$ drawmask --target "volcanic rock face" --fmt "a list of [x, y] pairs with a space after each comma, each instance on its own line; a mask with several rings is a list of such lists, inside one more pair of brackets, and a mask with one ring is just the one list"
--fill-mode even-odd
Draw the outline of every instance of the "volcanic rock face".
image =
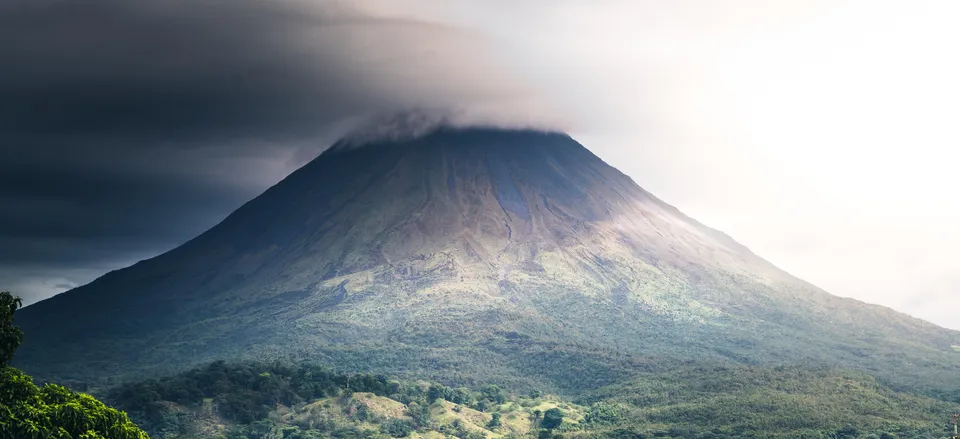
[[934, 373], [955, 384], [958, 334], [880, 307], [834, 297], [777, 269], [722, 233], [698, 223], [659, 200], [567, 136], [561, 134], [487, 129], [443, 129], [418, 139], [376, 143], [359, 148], [336, 146], [229, 216], [221, 224], [173, 251], [104, 276], [92, 283], [24, 309], [17, 319], [28, 336], [16, 362], [34, 375], [65, 379], [169, 371], [217, 358], [308, 358], [351, 368], [427, 376], [456, 370], [459, 376], [575, 390], [607, 384], [638, 366], [685, 360], [760, 363], [817, 363], [853, 367], [912, 384]]

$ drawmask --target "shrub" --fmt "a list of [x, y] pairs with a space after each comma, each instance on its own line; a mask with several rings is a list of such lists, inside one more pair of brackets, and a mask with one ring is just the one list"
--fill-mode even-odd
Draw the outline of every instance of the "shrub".
[[557, 408], [552, 408], [544, 412], [543, 419], [541, 422], [541, 426], [546, 429], [551, 430], [561, 425], [563, 420], [563, 413]]
[[392, 419], [381, 424], [381, 432], [385, 433], [397, 438], [407, 437], [411, 433], [413, 429], [410, 423], [399, 419]]

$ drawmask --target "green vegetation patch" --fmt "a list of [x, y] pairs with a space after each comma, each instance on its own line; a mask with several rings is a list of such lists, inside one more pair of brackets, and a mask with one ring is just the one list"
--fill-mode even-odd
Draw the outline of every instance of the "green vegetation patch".
[[574, 402], [536, 391], [521, 392], [493, 385], [454, 388], [435, 383], [396, 380], [380, 375], [335, 373], [320, 366], [218, 362], [171, 377], [123, 385], [111, 391], [108, 400], [125, 409], [156, 438], [299, 439], [387, 439], [392, 438], [530, 439], [679, 438], [706, 439], [740, 438], [933, 439], [946, 435], [944, 419], [949, 419], [954, 404], [918, 395], [895, 391], [870, 376], [857, 372], [823, 368], [783, 367], [766, 368], [724, 364], [686, 365], [642, 372], [624, 384], [604, 387]]
[[871, 377], [862, 373], [823, 368], [780, 367], [768, 368], [725, 365], [680, 367], [667, 371], [645, 373], [626, 384], [607, 387], [594, 393], [582, 402], [589, 404], [588, 420], [616, 426], [623, 425], [644, 426], [640, 429], [654, 436], [668, 432], [668, 436], [695, 437], [715, 435], [730, 437], [762, 432], [765, 437], [805, 437], [813, 434], [823, 437], [855, 438], [890, 433], [902, 438], [946, 435], [945, 423], [955, 407], [951, 403], [922, 396], [894, 391]]
[[146, 433], [136, 425], [123, 413], [107, 406], [90, 395], [75, 392], [56, 384], [47, 384], [42, 387], [37, 387], [30, 376], [17, 369], [7, 366], [20, 344], [23, 335], [19, 328], [13, 325], [13, 314], [22, 304], [21, 300], [7, 292], [0, 292], [0, 438], [5, 439], [149, 439]]
[[454, 437], [469, 439], [517, 438], [540, 432], [561, 431], [574, 420], [582, 418], [582, 409], [556, 398], [517, 398], [495, 385], [487, 385], [474, 389], [448, 387], [440, 384], [394, 380], [381, 375], [336, 373], [320, 366], [308, 365], [292, 366], [251, 362], [230, 364], [219, 360], [206, 366], [165, 378], [125, 384], [107, 392], [108, 400], [130, 412], [130, 416], [157, 438], [217, 438], [240, 439], [271, 438], [336, 438], [349, 439], [403, 437], [427, 438]]

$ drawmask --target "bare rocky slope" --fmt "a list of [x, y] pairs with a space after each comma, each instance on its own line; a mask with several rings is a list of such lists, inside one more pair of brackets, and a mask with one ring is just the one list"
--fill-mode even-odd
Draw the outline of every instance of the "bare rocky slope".
[[25, 308], [16, 316], [27, 337], [14, 363], [37, 377], [90, 382], [96, 377], [119, 377], [170, 372], [217, 358], [308, 359], [351, 369], [470, 382], [476, 380], [576, 392], [624, 381], [637, 372], [687, 363], [725, 362], [752, 365], [826, 365], [864, 371], [897, 388], [907, 387], [942, 396], [960, 394], [960, 334], [882, 307], [833, 296], [774, 267], [726, 235], [700, 224], [647, 192], [565, 134], [526, 131], [447, 128], [416, 139], [379, 142], [356, 149], [337, 145], [242, 207], [212, 229], [172, 251], [103, 276], [92, 283]]

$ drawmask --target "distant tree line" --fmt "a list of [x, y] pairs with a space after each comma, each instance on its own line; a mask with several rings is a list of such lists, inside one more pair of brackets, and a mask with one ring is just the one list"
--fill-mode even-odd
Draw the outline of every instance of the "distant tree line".
[[390, 380], [383, 375], [361, 374], [341, 374], [324, 367], [308, 365], [294, 366], [277, 363], [272, 364], [256, 363], [228, 363], [224, 361], [216, 361], [204, 367], [193, 369], [174, 376], [121, 385], [110, 390], [106, 399], [150, 423], [162, 422], [167, 414], [167, 401], [190, 407], [198, 407], [207, 399], [211, 399], [219, 414], [226, 419], [240, 423], [249, 423], [262, 419], [279, 404], [289, 406], [347, 392], [368, 392], [383, 396], [407, 392], [411, 389], [402, 389], [399, 382]]
[[[216, 361], [207, 365], [172, 376], [120, 385], [107, 392], [106, 400], [129, 412], [132, 418], [157, 435], [186, 433], [190, 420], [181, 412], [170, 407], [172, 403], [198, 411], [206, 404], [214, 409], [219, 416], [236, 424], [233, 437], [261, 437], [259, 431], [276, 427], [266, 419], [280, 405], [292, 407], [328, 397], [345, 397], [358, 392], [367, 392], [406, 404], [409, 420], [383, 420], [380, 432], [395, 437], [406, 437], [410, 432], [430, 426], [430, 405], [441, 399], [483, 412], [508, 402], [507, 393], [497, 385], [486, 385], [475, 391], [464, 387], [452, 388], [437, 383], [425, 384], [393, 380], [383, 375], [338, 373], [326, 367], [309, 364], [293, 365], [278, 363]], [[345, 439], [363, 439], [367, 433], [349, 426], [319, 423], [309, 426], [310, 433]], [[474, 432], [455, 426], [453, 431], [445, 432], [465, 439], [484, 439]], [[361, 421], [371, 421], [364, 406], [360, 405], [352, 416]], [[291, 430], [289, 437], [307, 437], [301, 428], [295, 435]], [[499, 427], [499, 413], [495, 422], [491, 428]]]

